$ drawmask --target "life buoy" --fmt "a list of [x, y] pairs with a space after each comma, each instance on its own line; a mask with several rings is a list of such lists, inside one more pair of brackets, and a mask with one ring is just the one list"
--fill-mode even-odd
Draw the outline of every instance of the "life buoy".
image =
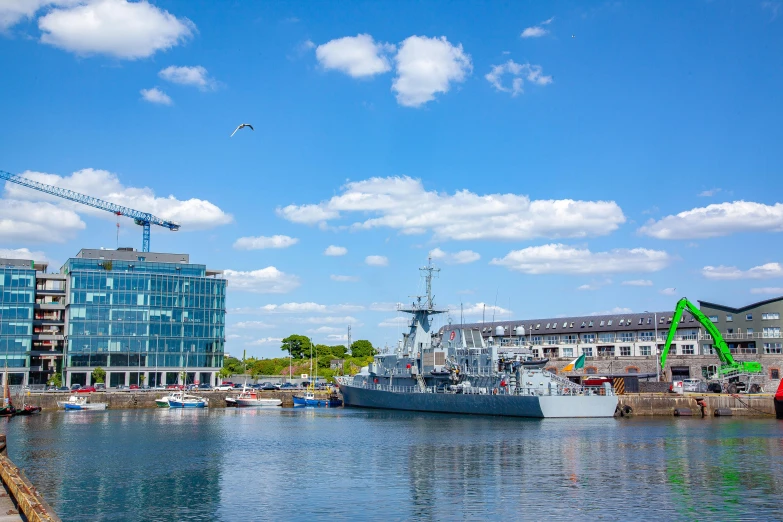
[[449, 340], [450, 339], [452, 341], [455, 339], [456, 333], [453, 329], [450, 334]]

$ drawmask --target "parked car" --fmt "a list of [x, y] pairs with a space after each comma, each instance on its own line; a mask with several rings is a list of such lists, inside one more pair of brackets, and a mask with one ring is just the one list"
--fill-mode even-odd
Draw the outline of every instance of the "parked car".
[[81, 387], [81, 385], [79, 384], [72, 384], [70, 388], [70, 391], [76, 391], [80, 389]]
[[229, 391], [233, 389], [233, 384], [231, 383], [223, 383], [215, 388], [215, 390], [220, 391]]
[[260, 389], [263, 390], [277, 390], [278, 388], [274, 385], [271, 383], [266, 382], [268, 383], [263, 383]]
[[288, 382], [281, 384], [279, 388], [281, 390], [288, 390], [297, 389], [297, 386], [289, 382]]
[[138, 390], [140, 389], [139, 385], [135, 384], [131, 384], [129, 387], [130, 390]]
[[166, 390], [182, 390], [183, 388], [183, 386], [178, 384], [169, 384], [167, 385], [166, 386]]
[[96, 391], [106, 391], [106, 387], [105, 383], [96, 383], [94, 386]]
[[57, 392], [68, 392], [72, 390], [66, 386], [62, 386], [56, 389]]
[[58, 391], [58, 388], [55, 386], [48, 386], [46, 389], [47, 392], [54, 392]]
[[80, 387], [74, 392], [78, 393], [88, 393], [97, 391], [95, 387], [93, 386], [83, 386], [85, 387]]
[[212, 388], [210, 384], [206, 383], [201, 383], [198, 385], [198, 389], [201, 390], [211, 390]]

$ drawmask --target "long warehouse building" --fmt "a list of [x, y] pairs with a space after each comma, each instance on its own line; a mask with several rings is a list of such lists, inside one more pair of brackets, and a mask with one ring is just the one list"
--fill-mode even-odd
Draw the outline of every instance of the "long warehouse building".
[[[692, 315], [685, 311], [678, 325], [665, 368], [658, 369], [659, 353], [663, 349], [672, 320], [673, 311], [516, 320], [445, 326], [441, 328], [440, 335], [453, 328], [466, 328], [479, 331], [486, 342], [491, 341], [502, 346], [523, 346], [530, 349], [535, 358], [549, 358], [548, 370], [558, 373], [575, 358], [584, 354], [586, 362], [583, 372], [588, 374], [617, 373], [656, 373], [660, 371], [663, 380], [705, 377], [712, 374], [720, 363], [713, 347], [713, 339]], [[725, 340], [735, 360], [755, 360], [761, 362], [764, 369], [764, 389], [774, 391], [780, 382], [783, 365], [783, 342], [780, 317], [783, 312], [783, 296], [738, 308], [700, 301], [700, 309], [718, 328]]]
[[58, 273], [47, 273], [47, 264], [32, 260], [0, 259], [0, 353], [8, 370], [10, 384], [45, 384], [54, 373], [62, 372], [64, 385], [92, 384], [92, 371], [99, 367], [106, 370], [106, 386], [176, 384], [200, 382], [214, 384], [223, 362], [225, 340], [226, 282], [220, 271], [210, 270], [204, 265], [191, 264], [187, 254], [138, 252], [132, 249], [104, 250], [82, 249], [76, 256], [67, 260]]

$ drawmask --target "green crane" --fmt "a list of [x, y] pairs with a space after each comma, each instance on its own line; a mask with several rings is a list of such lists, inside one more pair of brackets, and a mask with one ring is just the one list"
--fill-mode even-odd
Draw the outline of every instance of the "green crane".
[[721, 363], [714, 378], [719, 379], [726, 379], [730, 382], [739, 384], [739, 378], [741, 374], [760, 374], [763, 370], [761, 364], [755, 361], [735, 361], [725, 341], [712, 321], [707, 317], [692, 303], [686, 298], [682, 298], [677, 302], [665, 345], [660, 357], [660, 365], [663, 370], [671, 344], [675, 337], [676, 331], [684, 310], [687, 309], [707, 331], [712, 336], [714, 349]]

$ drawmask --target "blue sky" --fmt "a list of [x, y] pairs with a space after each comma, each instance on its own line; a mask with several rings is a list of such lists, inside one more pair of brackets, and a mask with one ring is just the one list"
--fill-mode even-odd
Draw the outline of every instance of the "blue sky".
[[[602, 2], [233, 2], [89, 0], [5, 0], [0, 3], [0, 113], [0, 169], [80, 191], [183, 223], [181, 232], [153, 231], [152, 251], [189, 252], [192, 260], [225, 271], [229, 279], [228, 352], [278, 356], [280, 338], [292, 333], [311, 335], [316, 342], [340, 343], [351, 323], [354, 337], [394, 345], [403, 327], [393, 304], [423, 290], [418, 273], [431, 251], [442, 271], [435, 285], [436, 301], [458, 321], [461, 302], [469, 320], [480, 320], [486, 302], [486, 320], [669, 309], [681, 295], [736, 306], [783, 294], [781, 172], [783, 65], [783, 3], [778, 1]], [[0, 254], [44, 258], [57, 265], [84, 247], [117, 247], [115, 217], [7, 185], [0, 200]], [[119, 245], [141, 248], [141, 231], [125, 218], [121, 222]], [[229, 138], [236, 125], [245, 122], [254, 125]]]

